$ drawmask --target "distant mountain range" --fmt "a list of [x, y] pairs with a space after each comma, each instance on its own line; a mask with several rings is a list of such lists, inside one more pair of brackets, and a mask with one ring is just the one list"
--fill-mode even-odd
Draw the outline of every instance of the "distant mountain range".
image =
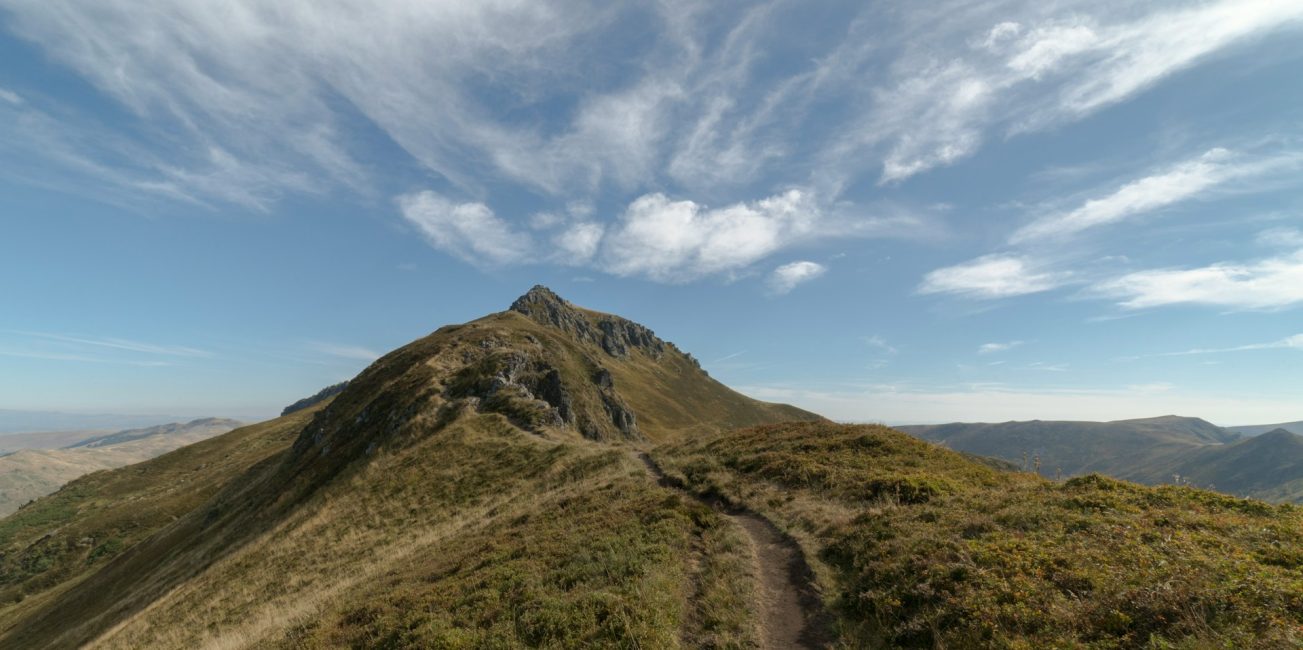
[[132, 429], [83, 439], [61, 449], [22, 449], [0, 458], [0, 516], [8, 515], [27, 502], [54, 492], [66, 483], [90, 472], [124, 466], [152, 458], [186, 445], [233, 430], [242, 424], [238, 421], [218, 418], [206, 418], [184, 423], [174, 423], [139, 429]]
[[1295, 421], [1283, 423], [1263, 425], [1251, 425], [1227, 427], [1227, 429], [1245, 436], [1255, 436], [1270, 432], [1278, 429], [1282, 429], [1295, 434], [1303, 435], [1303, 421]]
[[1256, 427], [1222, 428], [1198, 418], [1167, 416], [1154, 418], [1103, 422], [1073, 421], [1030, 421], [995, 423], [961, 423], [896, 427], [903, 431], [958, 451], [1002, 459], [1047, 476], [1071, 476], [1095, 472], [1147, 484], [1178, 483], [1213, 489], [1237, 496], [1248, 496], [1275, 501], [1303, 502], [1303, 437], [1279, 426], [1257, 435]]
[[153, 426], [161, 422], [184, 422], [194, 418], [174, 415], [147, 415], [88, 413], [49, 411], [0, 409], [0, 434], [73, 431], [80, 430], [106, 430], [110, 431]]

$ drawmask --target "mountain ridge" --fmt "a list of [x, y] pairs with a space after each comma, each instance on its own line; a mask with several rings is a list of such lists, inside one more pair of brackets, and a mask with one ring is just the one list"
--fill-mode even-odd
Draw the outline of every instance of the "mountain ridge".
[[[270, 605], [237, 585], [268, 580], [276, 584], [338, 562], [340, 568], [369, 566], [367, 558], [406, 557], [402, 540], [433, 540], [448, 534], [474, 540], [481, 524], [501, 529], [527, 520], [536, 503], [608, 502], [593, 515], [634, 507], [642, 509], [625, 519], [592, 525], [624, 535], [645, 535], [641, 521], [666, 517], [677, 523], [656, 533], [658, 541], [689, 551], [689, 528], [709, 537], [721, 521], [714, 516], [685, 514], [698, 506], [666, 499], [654, 482], [628, 475], [633, 461], [610, 445], [638, 445], [725, 430], [740, 425], [819, 417], [793, 407], [760, 402], [737, 393], [708, 377], [688, 356], [632, 321], [579, 309], [539, 287], [518, 307], [458, 325], [449, 325], [380, 357], [334, 396], [310, 408], [230, 435], [275, 435], [283, 450], [232, 468], [201, 504], [128, 547], [98, 554], [89, 575], [72, 574], [75, 588], [41, 591], [7, 614], [0, 608], [0, 644], [78, 646], [108, 632], [125, 647], [203, 643], [204, 626], [191, 633], [149, 619], [151, 611], [182, 621], [213, 593], [243, 601], [256, 612]], [[83, 490], [77, 482], [22, 513], [24, 521], [44, 521], [58, 502]], [[63, 568], [86, 562], [88, 552], [55, 537], [50, 540]], [[557, 553], [604, 537], [579, 528], [537, 533], [568, 540]], [[245, 574], [245, 566], [295, 567], [292, 573]], [[157, 604], [158, 599], [186, 604], [176, 611]], [[180, 635], [170, 642], [158, 636], [165, 627]], [[651, 565], [667, 572], [675, 566], [662, 559]], [[172, 463], [169, 454], [140, 469]], [[296, 602], [329, 603], [301, 593]], [[343, 534], [357, 543], [327, 543]], [[69, 615], [84, 624], [68, 627]], [[42, 573], [21, 584], [36, 585]]]
[[[709, 378], [689, 356], [635, 323], [575, 306], [539, 287], [517, 308], [439, 329], [380, 357], [335, 395], [305, 409], [200, 442], [136, 465], [86, 476], [0, 521], [0, 647], [102, 648], [543, 647], [751, 648], [818, 647], [825, 612], [839, 647], [1178, 647], [1202, 641], [1232, 647], [1285, 647], [1299, 639], [1303, 615], [1295, 586], [1303, 511], [1179, 486], [1148, 488], [1093, 475], [1058, 483], [939, 447], [885, 427], [840, 425], [794, 407], [755, 401]], [[1201, 425], [1186, 422], [1178, 437], [1197, 438]]]
[[[942, 425], [903, 426], [898, 429], [961, 451], [1019, 463], [1023, 469], [1032, 470], [1035, 462], [1044, 474], [1072, 476], [1097, 472], [1123, 479], [1152, 484], [1182, 481], [1240, 496], [1250, 496], [1278, 501], [1303, 502], [1303, 453], [1293, 453], [1292, 433], [1278, 428], [1263, 442], [1198, 418], [1170, 416], [1103, 422], [1075, 421], [1017, 421], [1001, 423], [953, 423]], [[1261, 450], [1272, 444], [1282, 447], [1277, 453], [1265, 453]], [[1280, 467], [1277, 460], [1300, 459]]]

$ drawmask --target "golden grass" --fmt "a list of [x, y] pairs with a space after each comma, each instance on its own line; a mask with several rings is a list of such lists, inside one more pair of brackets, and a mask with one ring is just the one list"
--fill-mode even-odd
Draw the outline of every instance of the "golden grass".
[[760, 427], [660, 448], [653, 453], [664, 468], [694, 489], [764, 512], [804, 546], [839, 624], [844, 647], [1282, 648], [1303, 646], [1303, 509], [1234, 498], [1185, 487], [1150, 488], [1092, 475], [1057, 484], [1029, 474], [1001, 473], [884, 427], [810, 423]]

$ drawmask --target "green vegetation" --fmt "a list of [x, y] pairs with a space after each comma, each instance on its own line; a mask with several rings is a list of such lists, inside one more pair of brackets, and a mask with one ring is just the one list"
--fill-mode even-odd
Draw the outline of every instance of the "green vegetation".
[[[650, 446], [669, 479], [705, 497], [762, 513], [799, 543], [836, 622], [841, 647], [1176, 648], [1298, 647], [1303, 636], [1303, 511], [1181, 487], [1146, 488], [1094, 475], [1056, 483], [949, 451], [882, 427], [834, 425], [796, 408], [751, 401], [707, 377], [690, 358], [639, 325], [572, 306], [537, 289], [516, 309], [438, 332], [384, 356], [327, 402], [190, 446], [144, 463], [88, 475], [0, 522], [0, 647], [29, 648], [623, 647], [628, 648], [755, 648], [796, 628], [784, 613], [809, 614], [806, 568], [783, 538], [754, 516], [722, 515], [680, 490], [658, 485], [634, 453]], [[762, 589], [800, 603], [775, 608]], [[757, 545], [753, 524], [762, 525], [770, 542]], [[792, 562], [766, 561], [778, 546]]]
[[913, 647], [1266, 648], [1299, 647], [1303, 633], [1303, 510], [1182, 487], [1149, 488], [1093, 475], [1056, 483], [1028, 474], [1000, 473], [885, 427], [806, 423], [760, 427], [663, 447], [654, 455], [694, 490], [749, 506], [783, 525], [819, 562], [819, 579], [840, 620], [843, 645]]
[[[727, 519], [651, 479], [623, 441], [676, 438], [683, 430], [718, 431], [736, 421], [762, 422], [809, 413], [747, 399], [708, 378], [689, 358], [651, 335], [604, 316], [611, 330], [632, 332], [627, 341], [582, 341], [521, 313], [507, 312], [436, 332], [382, 358], [328, 403], [222, 436], [143, 464], [90, 476], [33, 505], [10, 540], [11, 548], [30, 557], [45, 538], [55, 550], [46, 566], [16, 564], [10, 587], [27, 598], [0, 609], [0, 647], [336, 647], [568, 647], [599, 645], [638, 647], [757, 647], [751, 550]], [[630, 405], [677, 402], [670, 396], [643, 396], [668, 384], [719, 406], [690, 420], [684, 412], [639, 410], [635, 421]], [[67, 544], [68, 536], [96, 530], [85, 547]]]
[[[31, 594], [49, 595], [125, 550], [201, 504], [225, 483], [258, 462], [285, 449], [312, 414], [305, 414], [248, 427], [184, 447], [160, 457], [121, 469], [95, 472], [73, 481], [56, 492], [25, 507], [0, 522], [0, 604], [22, 602]], [[22, 608], [0, 609], [0, 621], [23, 614], [36, 601], [27, 601]]]

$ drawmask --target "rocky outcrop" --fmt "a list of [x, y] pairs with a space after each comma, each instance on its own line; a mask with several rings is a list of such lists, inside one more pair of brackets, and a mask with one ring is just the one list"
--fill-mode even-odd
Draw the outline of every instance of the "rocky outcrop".
[[281, 411], [281, 417], [289, 414], [312, 406], [341, 393], [347, 386], [349, 382], [345, 381], [327, 387], [315, 394], [309, 397], [301, 399], [286, 407]]
[[610, 315], [583, 311], [566, 301], [546, 287], [538, 285], [512, 303], [510, 310], [520, 313], [542, 324], [565, 331], [580, 341], [596, 345], [609, 355], [626, 359], [632, 351], [639, 351], [659, 359], [669, 345], [657, 337], [649, 328], [625, 319]]
[[[522, 428], [537, 430], [547, 427], [572, 427], [590, 439], [609, 439], [613, 432], [626, 439], [640, 438], [634, 413], [615, 390], [610, 372], [602, 367], [591, 376], [591, 386], [583, 386], [572, 378], [569, 386], [561, 370], [546, 362], [518, 350], [500, 348], [479, 361], [462, 369], [449, 384], [444, 397], [450, 400], [468, 400], [481, 411], [500, 413]], [[577, 404], [576, 393], [587, 394], [586, 403], [592, 405], [586, 410]]]

